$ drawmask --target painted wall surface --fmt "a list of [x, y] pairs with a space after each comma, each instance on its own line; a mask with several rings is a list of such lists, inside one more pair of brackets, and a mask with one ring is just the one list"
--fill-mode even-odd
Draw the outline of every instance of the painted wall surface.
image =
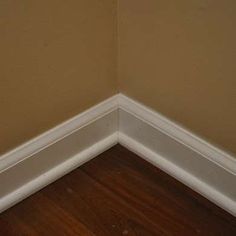
[[151, 107], [210, 141], [236, 154], [236, 29], [236, 0], [230, 0], [168, 0], [119, 0], [119, 80], [121, 92], [138, 100], [146, 105]]
[[[1, 0], [0, 5], [0, 154], [47, 130], [112, 95], [118, 91], [117, 82], [117, 34], [116, 30], [117, 18], [116, 0], [78, 0], [58, 1], [52, 0], [32, 1], [28, 0], [16, 1]], [[232, 0], [168, 0], [118, 0], [118, 18], [119, 28], [118, 40], [119, 90], [162, 113], [212, 142], [236, 153], [236, 65], [236, 33], [235, 29], [236, 21], [236, 1]]]
[[0, 5], [0, 154], [47, 130], [117, 92], [116, 73], [116, 0], [69, 0], [65, 1], [47, 0], [33, 1], [27, 0], [15, 1], [1, 0]]

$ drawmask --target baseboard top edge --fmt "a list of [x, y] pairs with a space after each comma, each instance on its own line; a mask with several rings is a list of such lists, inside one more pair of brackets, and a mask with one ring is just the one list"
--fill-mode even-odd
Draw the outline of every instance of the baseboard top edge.
[[184, 128], [148, 107], [121, 93], [115, 95], [90, 108], [55, 127], [36, 137], [8, 152], [0, 156], [0, 173], [23, 160], [37, 153], [47, 147], [67, 136], [83, 127], [89, 123], [98, 119], [113, 111], [120, 109], [126, 111], [147, 123], [182, 144], [223, 168], [227, 171], [236, 176], [236, 158], [225, 151], [218, 148]]
[[104, 116], [109, 113], [118, 109], [118, 94], [115, 95], [105, 100], [84, 111], [49, 130], [41, 134], [4, 154], [0, 156], [0, 173], [6, 170], [14, 165], [35, 154], [46, 148], [56, 142], [57, 142], [67, 136], [83, 127], [88, 124]]
[[209, 143], [195, 134], [172, 121], [150, 108], [142, 104], [123, 94], [119, 94], [119, 108], [133, 115], [159, 130], [163, 133], [174, 139], [178, 142], [186, 146], [195, 152], [196, 152], [208, 159], [232, 174], [236, 176], [236, 157], [234, 157], [230, 154], [223, 150]]

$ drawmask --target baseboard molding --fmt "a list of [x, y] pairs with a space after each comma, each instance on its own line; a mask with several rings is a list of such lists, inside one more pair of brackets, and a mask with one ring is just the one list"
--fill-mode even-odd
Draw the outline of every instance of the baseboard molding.
[[119, 143], [136, 153], [154, 165], [158, 167], [205, 197], [236, 217], [236, 190], [235, 186], [236, 182], [236, 159], [229, 154], [215, 147], [157, 113], [143, 105], [123, 95], [119, 95]]
[[236, 179], [236, 159], [232, 156], [224, 151], [212, 145], [154, 111], [147, 107], [121, 94], [117, 94], [62, 124], [4, 155], [0, 157], [0, 213], [18, 202], [64, 175], [109, 148], [118, 143], [126, 147], [188, 186], [219, 206], [234, 215], [236, 215], [236, 191], [235, 187]]
[[37, 191], [44, 187], [85, 162], [98, 155], [118, 142], [118, 136], [117, 132], [118, 128], [118, 106], [116, 96], [111, 98], [93, 107], [81, 114], [23, 145], [1, 157], [1, 163], [0, 182], [0, 213]]

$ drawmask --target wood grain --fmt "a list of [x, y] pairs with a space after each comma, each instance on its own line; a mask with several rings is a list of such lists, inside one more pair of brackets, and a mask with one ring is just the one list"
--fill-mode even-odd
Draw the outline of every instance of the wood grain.
[[0, 235], [98, 235], [182, 235], [208, 235], [236, 235], [236, 219], [201, 196], [161, 171], [119, 145], [117, 145], [93, 160], [79, 168], [10, 209], [0, 215]]

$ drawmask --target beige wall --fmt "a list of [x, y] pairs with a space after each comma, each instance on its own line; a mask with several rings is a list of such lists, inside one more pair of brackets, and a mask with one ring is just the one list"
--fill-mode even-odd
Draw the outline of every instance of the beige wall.
[[120, 90], [126, 94], [153, 108], [214, 143], [236, 153], [236, 24], [236, 0], [168, 0], [119, 0], [119, 76]]
[[77, 114], [90, 106], [99, 102], [117, 92], [116, 71], [116, 0], [69, 0], [65, 1], [47, 0], [34, 1], [28, 0], [15, 1], [1, 0], [0, 5], [0, 154], [37, 135], [63, 121]]
[[[0, 154], [47, 130], [117, 92], [117, 63], [116, 0], [77, 0], [60, 1], [52, 0], [32, 1], [28, 0], [16, 1], [2, 0], [0, 4]], [[118, 46], [119, 70], [119, 90], [153, 108], [214, 143], [236, 153], [236, 65], [236, 35], [235, 31], [236, 19], [236, 1], [232, 0], [169, 0], [119, 0], [119, 42]]]

